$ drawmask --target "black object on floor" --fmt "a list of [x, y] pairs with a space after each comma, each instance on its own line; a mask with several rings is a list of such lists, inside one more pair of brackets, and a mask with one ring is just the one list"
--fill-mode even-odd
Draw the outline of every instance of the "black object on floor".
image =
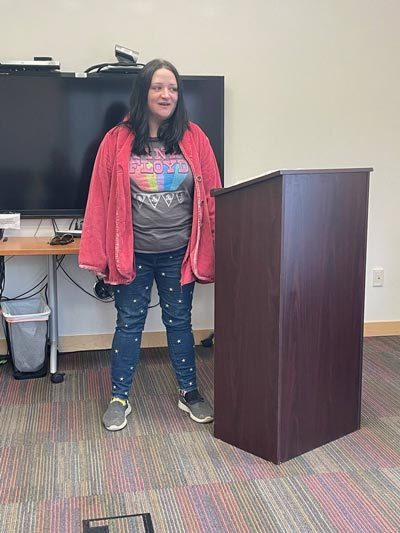
[[[154, 529], [151, 518], [150, 513], [141, 513], [139, 514], [127, 515], [112, 517], [107, 517], [87, 520], [83, 520], [83, 533], [109, 533], [111, 527], [117, 531], [119, 530], [118, 525], [126, 528], [128, 525], [128, 530], [146, 533], [154, 533]], [[95, 524], [101, 522], [102, 523], [97, 525]]]

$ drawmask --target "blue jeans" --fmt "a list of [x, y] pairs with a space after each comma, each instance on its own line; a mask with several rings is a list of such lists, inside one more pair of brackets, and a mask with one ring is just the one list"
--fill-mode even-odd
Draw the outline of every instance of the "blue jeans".
[[172, 252], [148, 254], [140, 253], [135, 253], [136, 265], [136, 279], [128, 285], [118, 285], [114, 287], [115, 305], [117, 312], [117, 323], [112, 345], [112, 361], [111, 365], [112, 383], [112, 396], [127, 399], [132, 383], [134, 374], [139, 358], [141, 340], [151, 296], [151, 291], [154, 279], [156, 281], [162, 314], [162, 320], [166, 328], [169, 353], [180, 390], [189, 391], [197, 388], [196, 375], [194, 341], [191, 322], [191, 317], [194, 283], [181, 286], [180, 282], [181, 272], [181, 266], [186, 248]]

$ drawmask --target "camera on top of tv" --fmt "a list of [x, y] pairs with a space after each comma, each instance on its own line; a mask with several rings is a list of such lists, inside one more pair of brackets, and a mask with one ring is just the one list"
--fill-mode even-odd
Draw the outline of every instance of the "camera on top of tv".
[[106, 62], [94, 65], [85, 70], [86, 75], [93, 72], [100, 73], [131, 73], [141, 69], [144, 65], [138, 62], [139, 52], [120, 45], [115, 45], [115, 56], [118, 62]]

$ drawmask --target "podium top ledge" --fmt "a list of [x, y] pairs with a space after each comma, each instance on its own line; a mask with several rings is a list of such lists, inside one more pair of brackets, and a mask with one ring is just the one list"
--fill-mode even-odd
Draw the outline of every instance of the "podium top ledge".
[[323, 174], [369, 173], [373, 171], [373, 167], [369, 167], [365, 168], [352, 168], [330, 169], [296, 169], [274, 170], [249, 179], [226, 188], [214, 189], [211, 192], [211, 196], [216, 196], [254, 184], [280, 176], [298, 175]]

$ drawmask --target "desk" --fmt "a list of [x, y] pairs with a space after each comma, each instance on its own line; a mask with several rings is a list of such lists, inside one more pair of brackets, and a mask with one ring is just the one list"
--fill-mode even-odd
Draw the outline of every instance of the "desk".
[[79, 252], [80, 238], [71, 243], [66, 245], [58, 245], [52, 246], [48, 244], [51, 237], [9, 237], [6, 242], [0, 240], [0, 256], [28, 256], [43, 255], [47, 256], [48, 264], [48, 289], [49, 305], [51, 312], [49, 319], [50, 361], [50, 367], [51, 381], [57, 383], [63, 381], [63, 375], [57, 373], [58, 332], [58, 311], [57, 288], [57, 255], [77, 255]]

